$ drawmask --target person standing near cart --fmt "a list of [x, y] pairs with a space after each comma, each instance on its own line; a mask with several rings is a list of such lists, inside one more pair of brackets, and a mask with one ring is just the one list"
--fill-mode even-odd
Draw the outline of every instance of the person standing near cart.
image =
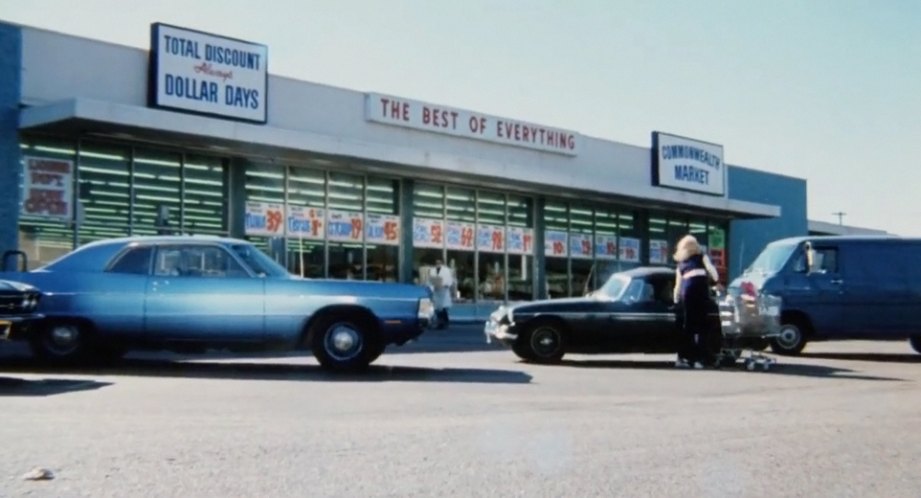
[[712, 364], [715, 359], [710, 346], [712, 339], [708, 324], [708, 316], [715, 308], [710, 293], [710, 284], [718, 282], [719, 277], [715, 268], [693, 235], [687, 235], [678, 242], [674, 258], [677, 263], [675, 287], [673, 293], [674, 300], [680, 307], [680, 345], [676, 367], [691, 367], [699, 369], [708, 364]]
[[449, 323], [449, 310], [452, 305], [452, 296], [455, 286], [452, 270], [444, 265], [441, 259], [435, 261], [435, 265], [430, 271], [429, 280], [433, 293], [433, 302], [435, 309], [438, 322], [437, 329], [444, 329], [448, 327]]

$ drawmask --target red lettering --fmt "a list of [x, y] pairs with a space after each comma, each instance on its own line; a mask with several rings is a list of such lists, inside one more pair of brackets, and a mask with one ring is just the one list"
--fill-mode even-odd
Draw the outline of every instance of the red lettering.
[[473, 243], [474, 233], [473, 229], [470, 227], [463, 227], [461, 234], [461, 247], [473, 247]]
[[352, 229], [351, 234], [351, 238], [356, 240], [361, 238], [362, 220], [354, 217], [351, 221]]
[[441, 244], [443, 239], [442, 229], [442, 225], [431, 225], [431, 230], [432, 242], [437, 244]]
[[384, 230], [385, 240], [392, 241], [397, 239], [397, 226], [396, 222], [390, 221], [384, 222]]
[[311, 232], [313, 236], [319, 236], [321, 228], [321, 221], [318, 219], [315, 219], [311, 220]]

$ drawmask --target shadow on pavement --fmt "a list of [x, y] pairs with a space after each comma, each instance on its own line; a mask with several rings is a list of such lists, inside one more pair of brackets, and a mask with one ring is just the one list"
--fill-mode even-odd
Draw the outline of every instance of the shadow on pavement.
[[98, 389], [112, 384], [111, 383], [80, 379], [59, 379], [55, 378], [34, 380], [15, 377], [0, 376], [0, 397], [34, 397], [47, 396], [72, 392]]
[[802, 352], [799, 356], [803, 358], [808, 358], [873, 362], [894, 363], [921, 363], [921, 354], [911, 353], [902, 354], [898, 353], [814, 353]]
[[850, 369], [818, 365], [779, 362], [771, 366], [769, 371], [758, 369], [752, 372], [747, 371], [741, 362], [734, 366], [722, 367], [718, 369], [708, 368], [700, 370], [676, 369], [672, 361], [649, 361], [609, 360], [562, 360], [560, 365], [581, 368], [641, 369], [653, 369], [672, 370], [692, 374], [697, 372], [716, 371], [730, 373], [738, 373], [772, 375], [783, 375], [819, 378], [864, 380], [881, 381], [905, 381], [905, 379], [890, 377], [866, 375]]
[[355, 372], [330, 372], [316, 365], [245, 362], [172, 361], [164, 360], [127, 359], [110, 366], [78, 366], [65, 368], [38, 364], [27, 358], [11, 358], [0, 360], [0, 372], [39, 374], [46, 373], [65, 373], [79, 375], [134, 376], [252, 380], [339, 381], [360, 382], [441, 382], [525, 384], [531, 382], [531, 376], [521, 371], [471, 368], [430, 368], [386, 365], [387, 357], [383, 357], [365, 371]]

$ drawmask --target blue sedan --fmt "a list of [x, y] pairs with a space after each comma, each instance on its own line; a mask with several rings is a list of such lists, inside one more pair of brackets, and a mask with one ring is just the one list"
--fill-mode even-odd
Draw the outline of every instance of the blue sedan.
[[0, 273], [5, 278], [31, 284], [43, 292], [38, 311], [46, 317], [27, 339], [36, 357], [59, 362], [117, 357], [132, 349], [162, 349], [188, 353], [220, 348], [236, 352], [251, 351], [310, 349], [322, 366], [333, 369], [354, 369], [369, 365], [391, 344], [401, 345], [419, 336], [428, 327], [434, 312], [428, 289], [417, 285], [371, 282], [302, 279], [291, 274], [249, 242], [237, 239], [199, 236], [160, 236], [113, 239], [86, 244], [42, 268], [22, 273]]

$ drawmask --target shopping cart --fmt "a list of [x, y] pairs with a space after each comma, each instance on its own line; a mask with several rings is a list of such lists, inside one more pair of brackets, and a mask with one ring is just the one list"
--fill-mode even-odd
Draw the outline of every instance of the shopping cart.
[[718, 299], [722, 345], [717, 359], [718, 365], [725, 366], [735, 365], [741, 362], [749, 372], [760, 368], [766, 372], [776, 363], [775, 359], [763, 353], [771, 339], [780, 334], [780, 313], [782, 301], [780, 297], [766, 294], [760, 294], [754, 297], [746, 295], [734, 296], [730, 294], [723, 294]]

